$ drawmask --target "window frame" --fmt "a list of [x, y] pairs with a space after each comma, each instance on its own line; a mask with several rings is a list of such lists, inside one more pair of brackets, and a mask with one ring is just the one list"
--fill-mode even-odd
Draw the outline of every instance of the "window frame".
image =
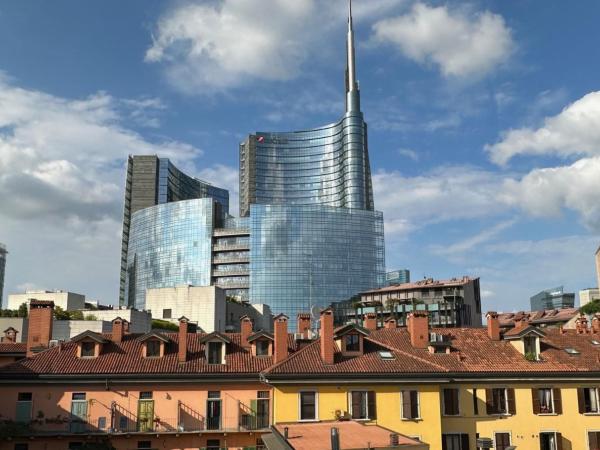
[[[540, 439], [542, 435], [547, 434], [554, 435], [555, 439], [555, 449], [550, 449], [553, 450], [557, 450], [562, 447], [560, 443], [559, 445], [559, 439], [562, 439], [562, 435], [559, 431], [553, 430], [543, 430], [539, 432]], [[540, 450], [542, 450], [541, 447]]]
[[496, 446], [497, 441], [496, 436], [499, 434], [507, 434], [509, 438], [509, 441], [508, 446], [512, 446], [512, 432], [510, 431], [506, 431], [501, 430], [497, 431], [494, 431], [494, 439], [493, 441], [494, 445], [494, 449], [498, 448]]
[[[80, 357], [83, 358], [94, 358], [96, 355], [96, 342], [92, 341], [82, 341], [80, 345], [81, 345]], [[91, 345], [91, 354], [84, 354], [84, 349], [89, 345]]]
[[596, 403], [596, 410], [585, 411], [583, 414], [586, 415], [600, 415], [600, 388], [598, 387], [591, 387], [587, 386], [589, 387], [584, 387], [582, 388], [584, 392], [584, 411], [585, 409], [585, 392], [588, 391], [595, 391]]
[[[224, 343], [220, 341], [208, 341], [207, 344], [207, 363], [213, 365], [220, 365], [224, 364]], [[218, 362], [211, 362], [211, 358], [212, 354], [211, 350], [211, 346], [215, 346], [213, 345], [219, 345], [219, 354], [220, 358]]]
[[[373, 395], [376, 395], [375, 391], [372, 391], [364, 389], [354, 389], [349, 391], [347, 397], [348, 405], [348, 411], [352, 419], [350, 420], [359, 421], [365, 421], [376, 420], [371, 416], [373, 416], [372, 411], [369, 410], [369, 392], [373, 392]], [[354, 393], [360, 393], [364, 394], [363, 398], [365, 403], [364, 408], [366, 413], [366, 417], [362, 418], [352, 418], [353, 414], [352, 397]]]
[[[146, 342], [146, 357], [149, 358], [157, 358], [161, 356], [161, 342], [157, 339], [148, 339]], [[156, 352], [156, 354], [150, 354], [150, 345], [155, 346]]]
[[[314, 389], [305, 389], [298, 391], [298, 422], [319, 422], [319, 394], [318, 390]], [[315, 410], [314, 419], [302, 419], [302, 393], [310, 393], [314, 394]]]
[[[496, 416], [507, 416], [511, 415], [509, 409], [508, 392], [508, 388], [504, 387], [497, 387], [495, 388], [491, 388], [492, 394], [492, 395], [494, 410], [491, 415]], [[495, 400], [494, 391], [503, 391], [504, 393], [504, 412], [502, 412], [498, 411], [497, 404], [496, 406]]]
[[[541, 388], [537, 388], [538, 394], [538, 399], [540, 406], [540, 413], [537, 415], [556, 415], [556, 406], [554, 394], [554, 390], [553, 388], [543, 387], [539, 387]], [[542, 404], [540, 394], [542, 390], [549, 390], [550, 392], [551, 406], [551, 412], [542, 412]]]
[[465, 449], [463, 449], [463, 436], [467, 436], [467, 440], [468, 440], [470, 445], [470, 437], [469, 433], [451, 432], [447, 433], [442, 433], [442, 448], [446, 448], [446, 450], [453, 450], [455, 449], [448, 449], [447, 444], [445, 447], [444, 445], [446, 436], [454, 436], [458, 437], [458, 442], [459, 448], [455, 450], [457, 450], [469, 450], [470, 446]]
[[[400, 414], [401, 420], [408, 421], [417, 421], [422, 420], [421, 410], [420, 406], [420, 394], [419, 390], [415, 389], [402, 389], [400, 392]], [[404, 392], [416, 392], [416, 403], [417, 417], [412, 417], [410, 418], [404, 417], [404, 407], [403, 409], [404, 401]]]
[[[442, 388], [442, 415], [449, 417], [456, 417], [461, 415], [460, 398], [460, 394], [461, 392], [459, 388]], [[448, 413], [446, 410], [446, 400], [445, 395], [446, 391], [456, 391], [456, 413]], [[453, 434], [452, 432], [448, 434]]]
[[[344, 341], [344, 347], [346, 352], [353, 353], [360, 352], [360, 335], [357, 333], [349, 333], [344, 336], [343, 335]], [[354, 340], [355, 338], [356, 342], [351, 342], [349, 347], [349, 340]], [[353, 347], [355, 346], [356, 348]]]
[[599, 443], [600, 441], [600, 428], [596, 428], [598, 429], [586, 429], [585, 434], [586, 432], [586, 448], [587, 450], [591, 450], [590, 441], [590, 433], [595, 433], [599, 435], [598, 438]]
[[[258, 339], [255, 343], [255, 352], [257, 357], [261, 357], [270, 356], [269, 347], [270, 349], [270, 341], [267, 339]], [[259, 352], [259, 349], [261, 349], [261, 352]]]

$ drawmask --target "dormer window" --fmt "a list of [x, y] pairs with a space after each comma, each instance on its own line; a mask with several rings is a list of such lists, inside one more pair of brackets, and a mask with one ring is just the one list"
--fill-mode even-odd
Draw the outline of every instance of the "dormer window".
[[255, 346], [256, 344], [256, 356], [269, 356], [270, 341], [266, 340], [262, 339], [263, 340], [257, 340]]
[[155, 339], [151, 339], [146, 342], [146, 357], [159, 357], [161, 354], [161, 343], [160, 341]]
[[274, 339], [273, 335], [267, 332], [263, 331], [258, 331], [248, 337], [248, 341], [252, 347], [252, 354], [255, 356], [271, 356], [273, 351], [273, 345]]
[[208, 364], [223, 364], [223, 350], [222, 352], [223, 342], [216, 342], [208, 342]]
[[96, 355], [96, 343], [92, 341], [83, 341], [85, 342], [81, 342], [81, 357], [95, 357]]
[[504, 339], [509, 340], [514, 347], [529, 361], [539, 361], [541, 356], [541, 349], [540, 338], [544, 337], [545, 333], [534, 326], [528, 325], [521, 325], [520, 327], [516, 327], [504, 333]]
[[538, 343], [539, 339], [537, 336], [528, 336], [523, 338], [525, 357], [529, 360], [535, 361], [539, 360], [539, 353], [538, 349], [539, 345]]
[[349, 334], [344, 337], [345, 341], [345, 347], [346, 351], [351, 352], [359, 352], [360, 350], [360, 339], [359, 335], [355, 333], [350, 333], [352, 334]]
[[151, 332], [144, 335], [137, 339], [142, 343], [142, 356], [146, 358], [158, 358], [164, 356], [165, 352], [165, 347], [171, 340], [161, 333], [155, 331], [151, 331]]

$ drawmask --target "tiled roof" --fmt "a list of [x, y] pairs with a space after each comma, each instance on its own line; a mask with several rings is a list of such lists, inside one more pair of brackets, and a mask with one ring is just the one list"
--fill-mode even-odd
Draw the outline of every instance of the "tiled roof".
[[[545, 337], [541, 338], [541, 361], [530, 362], [512, 346], [510, 342], [504, 340], [492, 341], [488, 336], [486, 328], [438, 328], [430, 331], [449, 336], [451, 350], [450, 354], [431, 353], [426, 349], [417, 349], [411, 345], [409, 333], [406, 328], [373, 330], [365, 340], [365, 354], [354, 357], [344, 357], [336, 348], [334, 365], [325, 365], [320, 358], [320, 345], [318, 341], [298, 351], [288, 359], [267, 370], [267, 376], [302, 374], [320, 374], [361, 375], [390, 374], [398, 376], [415, 374], [478, 373], [499, 373], [510, 374], [521, 373], [600, 372], [600, 346], [593, 345], [592, 340], [599, 340], [600, 336], [591, 334], [578, 335], [570, 329], [562, 335], [559, 330], [547, 329]], [[394, 359], [382, 359], [377, 351], [389, 349]], [[575, 356], [567, 354], [564, 349], [569, 347], [581, 352]]]
[[579, 314], [578, 308], [560, 308], [541, 311], [523, 311], [508, 313], [499, 313], [498, 316], [500, 322], [500, 326], [503, 328], [513, 327], [516, 321], [520, 321], [524, 318], [533, 324], [546, 324], [567, 322]]
[[465, 285], [478, 279], [466, 276], [461, 278], [455, 278], [447, 280], [439, 280], [427, 279], [414, 282], [396, 284], [363, 292], [361, 294], [373, 294], [389, 292], [426, 289], [433, 288], [456, 287]]
[[26, 348], [26, 343], [9, 343], [3, 342], [5, 343], [0, 343], [0, 354], [16, 354], [20, 353], [25, 354], [27, 349]]
[[[225, 358], [226, 364], [208, 364], [205, 355], [205, 344], [200, 342], [204, 334], [188, 334], [188, 360], [184, 363], [178, 363], [178, 333], [163, 333], [171, 342], [166, 345], [165, 356], [158, 358], [143, 358], [142, 353], [142, 342], [138, 339], [140, 334], [125, 334], [121, 343], [110, 342], [104, 344], [100, 355], [95, 358], [76, 358], [77, 343], [70, 341], [44, 351], [36, 355], [0, 368], [0, 378], [7, 378], [44, 375], [74, 375], [78, 374], [95, 375], [131, 375], [135, 374], [156, 375], [177, 375], [194, 374], [200, 376], [217, 376], [221, 374], [232, 374], [249, 375], [256, 374], [272, 365], [273, 361], [272, 357], [254, 356], [246, 349], [242, 348], [240, 333], [224, 334], [232, 341], [227, 346], [227, 352]], [[290, 353], [295, 350], [293, 335], [288, 334], [288, 345]], [[110, 339], [110, 334], [104, 334], [105, 339]]]

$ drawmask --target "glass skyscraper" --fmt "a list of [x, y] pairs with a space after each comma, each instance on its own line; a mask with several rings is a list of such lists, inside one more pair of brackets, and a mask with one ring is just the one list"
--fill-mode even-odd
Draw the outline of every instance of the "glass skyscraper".
[[131, 218], [134, 213], [143, 209], [157, 205], [184, 200], [202, 198], [211, 198], [216, 200], [224, 215], [228, 213], [229, 203], [229, 194], [227, 190], [216, 187], [208, 183], [189, 176], [182, 172], [168, 159], [158, 157], [154, 155], [137, 155], [128, 157], [127, 173], [125, 193], [121, 261], [121, 267], [119, 301], [120, 305], [134, 306], [126, 300], [125, 286], [127, 282], [128, 250], [130, 239]]
[[240, 215], [250, 217], [250, 298], [252, 302], [269, 304], [273, 312], [283, 312], [292, 317], [301, 312], [306, 312], [313, 306], [324, 307], [333, 302], [347, 299], [364, 290], [383, 286], [385, 277], [384, 237], [382, 213], [375, 211], [368, 150], [367, 127], [360, 109], [360, 94], [356, 78], [352, 16], [350, 11], [348, 22], [346, 86], [346, 112], [338, 122], [311, 130], [287, 132], [260, 132], [250, 135], [240, 146]]
[[4, 245], [0, 243], [0, 306], [2, 305], [3, 297], [3, 292], [5, 276], [5, 272], [7, 253], [8, 253], [5, 246]]

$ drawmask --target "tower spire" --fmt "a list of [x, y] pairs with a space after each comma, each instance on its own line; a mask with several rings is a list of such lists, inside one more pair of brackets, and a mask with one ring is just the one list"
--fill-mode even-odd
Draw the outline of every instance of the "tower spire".
[[355, 62], [354, 36], [352, 14], [352, 0], [349, 0], [348, 5], [348, 20], [347, 43], [347, 57], [346, 80], [346, 112], [360, 110], [360, 101], [358, 85], [356, 79]]

